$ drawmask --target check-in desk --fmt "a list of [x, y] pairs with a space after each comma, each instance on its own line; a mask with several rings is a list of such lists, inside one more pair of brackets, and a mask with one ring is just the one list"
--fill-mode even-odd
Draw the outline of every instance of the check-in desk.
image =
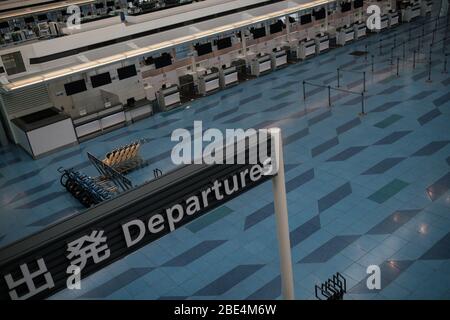
[[354, 37], [355, 39], [359, 39], [366, 36], [367, 35], [367, 31], [366, 24], [364, 23], [359, 23], [354, 25]]
[[124, 106], [125, 116], [127, 124], [128, 123], [132, 123], [150, 116], [153, 114], [153, 107], [152, 102], [146, 99], [143, 99], [136, 101], [132, 104], [128, 104]]
[[238, 84], [238, 74], [236, 66], [232, 66], [227, 68], [222, 68], [219, 70], [220, 84], [221, 88], [223, 89], [230, 86], [237, 84]]
[[392, 12], [388, 14], [389, 18], [389, 27], [393, 27], [399, 24], [400, 20], [400, 16], [398, 12]]
[[274, 70], [282, 67], [287, 65], [288, 61], [287, 58], [287, 54], [286, 50], [282, 49], [275, 51], [272, 54], [272, 69]]
[[208, 74], [199, 74], [198, 77], [198, 90], [200, 94], [204, 96], [212, 93], [215, 92], [220, 89], [219, 76], [219, 72], [212, 72]]
[[34, 158], [38, 158], [64, 147], [76, 144], [78, 143], [74, 128], [70, 117], [59, 110], [55, 108], [50, 108], [21, 117], [12, 120], [12, 127], [18, 144]]
[[298, 46], [291, 48], [291, 52], [296, 59], [299, 59], [304, 60], [309, 57], [315, 55], [316, 51], [316, 44], [314, 39], [309, 39], [311, 40], [304, 40], [299, 43]]
[[325, 51], [329, 50], [330, 46], [330, 40], [328, 35], [318, 35], [315, 37], [316, 53], [319, 54]]
[[421, 6], [420, 2], [406, 8], [402, 10], [402, 20], [408, 22], [409, 22], [415, 18], [419, 17], [421, 13]]
[[421, 16], [426, 16], [431, 13], [432, 7], [433, 2], [430, 0], [422, 0], [421, 3]]
[[88, 139], [107, 132], [121, 126], [124, 126], [126, 121], [125, 113], [122, 105], [117, 105], [112, 107], [74, 119], [73, 122], [77, 136], [80, 141]]
[[341, 46], [344, 46], [349, 42], [353, 41], [355, 37], [355, 34], [354, 27], [342, 27], [338, 32], [337, 30], [336, 39], [336, 43]]
[[385, 29], [389, 28], [389, 15], [385, 14], [387, 15], [382, 15], [380, 18], [380, 29], [379, 31], [385, 30]]
[[255, 57], [251, 60], [250, 67], [251, 75], [255, 76], [259, 76], [260, 75], [271, 71], [272, 69], [271, 55], [267, 54], [264, 55]]
[[165, 88], [161, 88], [158, 92], [158, 103], [160, 107], [161, 110], [164, 111], [169, 110], [181, 104], [179, 89], [177, 85], [173, 85]]

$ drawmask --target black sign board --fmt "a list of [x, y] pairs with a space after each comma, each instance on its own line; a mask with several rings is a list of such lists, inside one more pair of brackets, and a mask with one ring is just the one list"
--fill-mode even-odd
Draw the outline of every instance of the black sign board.
[[[70, 267], [77, 266], [81, 272], [81, 279], [101, 269], [115, 261], [177, 229], [240, 194], [272, 178], [265, 170], [267, 162], [258, 157], [256, 162], [247, 161], [253, 151], [247, 146], [245, 153], [245, 164], [217, 164], [185, 165], [135, 189], [129, 190], [110, 200], [104, 202], [77, 215], [55, 224], [46, 229], [12, 244], [0, 250], [0, 300], [13, 299], [40, 299], [45, 298], [67, 287], [68, 279], [71, 275]], [[234, 159], [238, 159], [238, 155], [234, 154]], [[266, 142], [270, 145], [270, 139]]]

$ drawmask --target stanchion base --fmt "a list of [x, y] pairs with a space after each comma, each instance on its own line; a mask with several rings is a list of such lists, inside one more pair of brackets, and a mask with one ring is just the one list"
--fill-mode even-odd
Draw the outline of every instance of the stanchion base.
[[365, 112], [360, 112], [359, 111], [358, 116], [365, 116], [368, 114]]
[[431, 83], [432, 83], [432, 80], [428, 80], [428, 79], [424, 82]]

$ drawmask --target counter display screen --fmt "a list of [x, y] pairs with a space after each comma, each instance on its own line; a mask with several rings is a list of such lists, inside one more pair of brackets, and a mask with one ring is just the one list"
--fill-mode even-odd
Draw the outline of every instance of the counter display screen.
[[71, 82], [64, 84], [64, 85], [67, 97], [68, 96], [82, 92], [87, 90], [85, 81], [83, 79], [72, 82]]

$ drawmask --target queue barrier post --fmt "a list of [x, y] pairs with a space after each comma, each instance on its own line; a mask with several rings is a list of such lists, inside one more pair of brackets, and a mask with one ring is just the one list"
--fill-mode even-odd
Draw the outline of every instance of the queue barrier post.
[[328, 104], [330, 108], [331, 106], [331, 87], [332, 86], [328, 85]]
[[367, 91], [366, 90], [366, 73], [367, 72], [363, 71], [363, 92]]
[[374, 55], [371, 55], [371, 70], [373, 74], [374, 71]]
[[396, 75], [399, 76], [399, 65], [400, 59], [401, 58], [397, 57], [397, 62]]
[[360, 116], [364, 116], [366, 115], [365, 111], [364, 98], [365, 100], [364, 92], [361, 92], [361, 112], [359, 114]]
[[339, 89], [340, 85], [340, 70], [341, 69], [337, 68], [337, 86]]
[[305, 86], [305, 82], [303, 79], [303, 96], [304, 102], [306, 99], [306, 93]]
[[447, 62], [448, 54], [445, 54], [444, 57], [444, 67], [442, 73], [446, 74], [447, 72]]

